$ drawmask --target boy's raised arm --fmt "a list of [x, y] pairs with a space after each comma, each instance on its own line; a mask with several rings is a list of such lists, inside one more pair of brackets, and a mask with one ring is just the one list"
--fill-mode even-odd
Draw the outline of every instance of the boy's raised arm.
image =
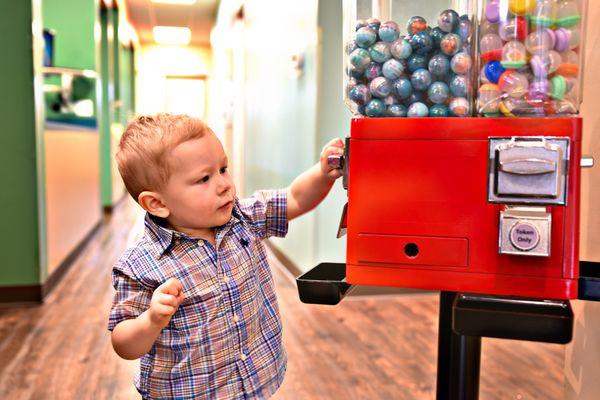
[[344, 145], [343, 141], [337, 138], [325, 145], [320, 156], [320, 162], [298, 176], [287, 189], [287, 219], [291, 220], [315, 208], [327, 195], [336, 179], [342, 175], [342, 171], [329, 166], [327, 160], [329, 155], [336, 154], [342, 154]]

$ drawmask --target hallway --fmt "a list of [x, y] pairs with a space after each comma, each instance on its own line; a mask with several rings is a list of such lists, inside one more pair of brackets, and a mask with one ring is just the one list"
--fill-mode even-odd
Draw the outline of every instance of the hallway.
[[[274, 399], [433, 399], [435, 394], [437, 323], [437, 295], [350, 297], [336, 307], [306, 305], [299, 302], [294, 280], [284, 267], [271, 255], [270, 260], [275, 278], [284, 324], [284, 339], [289, 357], [286, 380]], [[104, 224], [62, 281], [41, 306], [0, 308], [0, 398], [13, 400], [28, 399], [128, 399], [137, 398], [131, 379], [138, 362], [119, 359], [112, 349], [106, 325], [108, 312], [114, 291], [110, 283], [110, 270], [113, 263], [123, 250], [138, 237], [143, 226], [139, 208], [128, 197], [105, 220]], [[556, 399], [562, 396], [564, 347], [557, 345], [484, 339], [480, 399]]]

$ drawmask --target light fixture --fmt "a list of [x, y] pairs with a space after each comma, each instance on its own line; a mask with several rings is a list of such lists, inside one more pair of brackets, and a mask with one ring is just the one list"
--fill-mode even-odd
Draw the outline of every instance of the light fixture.
[[197, 2], [195, 1], [197, 0], [151, 0], [152, 3], [163, 4], [170, 4], [187, 5], [191, 5]]
[[190, 43], [191, 39], [191, 31], [188, 27], [165, 26], [154, 26], [153, 29], [153, 35], [155, 42], [159, 44], [176, 45], [186, 45]]

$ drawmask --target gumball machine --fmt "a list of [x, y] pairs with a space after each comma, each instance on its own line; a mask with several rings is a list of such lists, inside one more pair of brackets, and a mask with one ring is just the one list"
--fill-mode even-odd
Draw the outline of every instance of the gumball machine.
[[[343, 169], [348, 201], [344, 207], [337, 237], [347, 236], [346, 264], [323, 264], [297, 279], [301, 299], [307, 303], [336, 304], [356, 285], [401, 287], [441, 291], [438, 373], [438, 398], [476, 398], [477, 384], [468, 377], [478, 377], [480, 337], [495, 337], [563, 343], [571, 340], [572, 316], [569, 300], [581, 296], [578, 252], [580, 184], [580, 168], [592, 164], [580, 154], [582, 119], [578, 117], [581, 95], [586, 0], [548, 0], [410, 1], [344, 0], [345, 78], [344, 100], [354, 114], [343, 157], [331, 157], [330, 164]], [[447, 396], [467, 391], [471, 397]], [[449, 384], [448, 377], [462, 377]]]

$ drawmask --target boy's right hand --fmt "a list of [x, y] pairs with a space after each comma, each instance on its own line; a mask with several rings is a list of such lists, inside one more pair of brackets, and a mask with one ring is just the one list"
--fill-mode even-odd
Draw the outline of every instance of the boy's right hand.
[[163, 284], [156, 288], [152, 296], [150, 306], [148, 311], [149, 313], [150, 320], [153, 324], [162, 328], [169, 324], [171, 318], [175, 313], [182, 302], [184, 298], [183, 287], [180, 281], [174, 278], [170, 278]]

